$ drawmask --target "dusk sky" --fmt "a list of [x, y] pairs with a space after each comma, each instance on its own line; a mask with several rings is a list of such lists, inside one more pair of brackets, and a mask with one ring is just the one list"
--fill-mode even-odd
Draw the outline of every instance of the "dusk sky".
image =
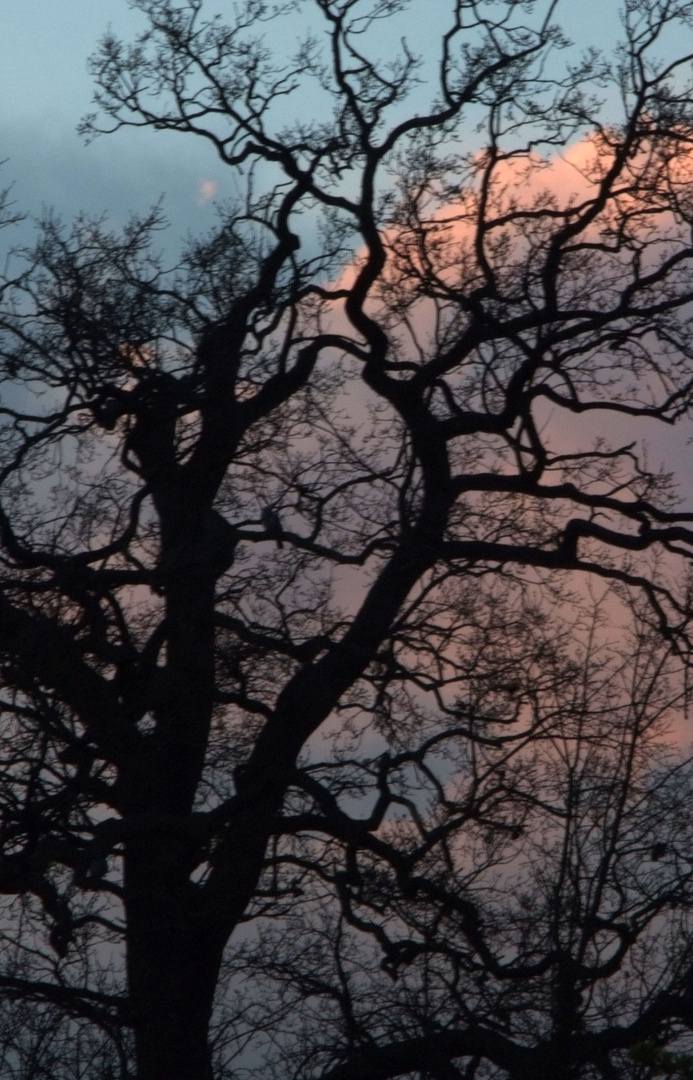
[[[132, 212], [145, 212], [160, 196], [171, 227], [165, 244], [174, 252], [187, 235], [207, 230], [214, 223], [214, 200], [231, 194], [229, 175], [208, 145], [192, 138], [145, 130], [130, 130], [97, 139], [87, 147], [75, 129], [81, 117], [91, 110], [93, 85], [87, 69], [88, 58], [109, 26], [123, 39], [131, 41], [146, 24], [141, 12], [132, 11], [125, 0], [0, 0], [0, 159], [7, 159], [0, 173], [0, 188], [11, 185], [16, 208], [36, 217], [51, 208], [67, 223], [81, 210], [91, 214], [106, 213], [114, 226], [121, 226]], [[580, 48], [594, 44], [609, 52], [619, 37], [617, 0], [564, 0], [558, 6], [556, 18]], [[406, 29], [414, 48], [424, 53], [430, 39], [429, 55], [437, 55], [440, 28], [452, 4], [439, 0], [430, 8], [428, 0], [414, 0]], [[648, 439], [652, 456], [675, 466], [685, 479], [690, 475], [685, 431], [670, 431], [648, 423]], [[2, 251], [11, 243], [31, 242], [32, 224], [28, 221], [4, 234]], [[231, 0], [209, 0], [208, 10], [231, 11]], [[303, 10], [312, 14], [317, 29], [323, 24], [309, 3]], [[423, 23], [418, 17], [423, 7], [427, 14]], [[385, 42], [389, 24], [382, 22]]]
[[[163, 193], [165, 209], [179, 237], [212, 224], [213, 195], [224, 196], [225, 174], [210, 148], [192, 139], [145, 131], [131, 131], [98, 140], [87, 148], [75, 129], [81, 117], [91, 109], [92, 82], [87, 70], [87, 59], [108, 27], [128, 41], [147, 25], [141, 12], [132, 11], [125, 0], [0, 0], [0, 159], [8, 159], [0, 175], [0, 187], [12, 182], [17, 207], [38, 215], [43, 207], [52, 207], [67, 220], [80, 210], [96, 213], [107, 211], [116, 223], [123, 221], [131, 210], [143, 211]], [[566, 0], [559, 6], [560, 20], [571, 36], [582, 44], [607, 44], [618, 35], [615, 0]], [[444, 21], [451, 6], [443, 0], [431, 5], [425, 0], [426, 21], [420, 22], [421, 0], [414, 0], [408, 31], [414, 49], [424, 51], [428, 37], [437, 54], [439, 29], [433, 11]], [[217, 1], [209, 3], [209, 10], [231, 10], [232, 4]], [[317, 28], [323, 23], [315, 11], [313, 19]], [[388, 37], [387, 23], [382, 22], [383, 36]], [[303, 7], [310, 16], [310, 4]]]
[[146, 25], [141, 14], [131, 11], [124, 0], [0, 0], [0, 158], [7, 160], [0, 174], [0, 186], [12, 185], [16, 207], [37, 216], [43, 208], [53, 208], [67, 222], [80, 210], [96, 214], [106, 211], [116, 225], [123, 222], [131, 211], [144, 211], [162, 194], [177, 238], [210, 226], [213, 220], [212, 199], [224, 174], [209, 148], [192, 141], [149, 132], [126, 132], [86, 145], [75, 129], [81, 117], [91, 109], [92, 85], [86, 62], [108, 26], [128, 40]]

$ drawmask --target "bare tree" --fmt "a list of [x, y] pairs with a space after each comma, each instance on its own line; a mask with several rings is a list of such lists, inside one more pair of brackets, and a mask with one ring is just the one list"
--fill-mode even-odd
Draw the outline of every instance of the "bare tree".
[[[253, 938], [229, 957], [226, 978], [243, 987], [243, 1007], [229, 1023], [237, 1044], [253, 1037], [261, 1075], [350, 1080], [408, 1075], [436, 1078], [509, 1076], [515, 1080], [638, 1076], [628, 1051], [641, 1044], [691, 1046], [690, 990], [692, 953], [691, 760], [666, 746], [665, 731], [681, 704], [681, 685], [671, 653], [637, 624], [614, 647], [591, 628], [575, 646], [575, 627], [537, 626], [530, 645], [506, 608], [503, 645], [524, 674], [510, 686], [497, 676], [497, 656], [488, 644], [473, 656], [455, 725], [449, 717], [431, 715], [405, 731], [397, 724], [399, 751], [374, 757], [343, 750], [329, 763], [308, 764], [303, 770], [304, 802], [282, 826], [295, 834], [273, 850], [272, 867], [287, 896], [284, 914], [263, 919]], [[349, 813], [356, 799], [372, 804], [370, 815]]]
[[[132, 1028], [139, 1079], [212, 1077], [208, 1029], [224, 953], [245, 922], [284, 904], [302, 884], [275, 882], [273, 849], [284, 833], [313, 835], [335, 791], [309, 769], [325, 734], [338, 730], [344, 743], [381, 739], [384, 794], [363, 825], [343, 800], [339, 828], [375, 835], [394, 801], [387, 794], [390, 765], [431, 713], [454, 717], [476, 653], [491, 656], [484, 634], [494, 637], [496, 685], [511, 700], [525, 660], [507, 646], [505, 590], [517, 589], [529, 650], [547, 609], [564, 595], [569, 578], [602, 578], [646, 599], [649, 625], [685, 663], [688, 652], [688, 573], [693, 515], [680, 510], [666, 478], [649, 469], [638, 439], [640, 419], [670, 424], [688, 414], [691, 394], [690, 302], [693, 297], [689, 150], [692, 130], [690, 58], [657, 59], [664, 42], [692, 27], [693, 3], [628, 0], [621, 49], [612, 60], [591, 53], [576, 59], [554, 22], [556, 4], [451, 2], [434, 73], [404, 42], [387, 50], [408, 7], [400, 0], [317, 0], [305, 6], [313, 26], [289, 59], [275, 59], [267, 41], [291, 34], [291, 8], [249, 0], [227, 24], [203, 14], [201, 0], [133, 0], [150, 29], [131, 48], [108, 35], [93, 61], [99, 112], [83, 123], [88, 135], [131, 125], [183, 132], [211, 142], [242, 192], [210, 236], [191, 242], [177, 267], [168, 271], [153, 250], [160, 214], [136, 218], [120, 236], [99, 221], [45, 222], [35, 250], [16, 253], [3, 281], [0, 352], [5, 383], [0, 438], [2, 729], [0, 886], [13, 936], [21, 935], [30, 975], [6, 969], [0, 988], [89, 1018], [106, 1033]], [[382, 1066], [374, 1048], [372, 1076], [402, 1075], [401, 1058]], [[460, 932], [474, 937], [473, 911], [459, 898]], [[560, 179], [548, 160], [572, 140]], [[576, 447], [563, 439], [566, 419], [578, 416]], [[500, 621], [486, 625], [478, 605], [497, 605]], [[618, 422], [626, 418], [637, 438], [618, 441]], [[403, 958], [381, 938], [393, 973]], [[515, 811], [498, 786], [500, 820]]]

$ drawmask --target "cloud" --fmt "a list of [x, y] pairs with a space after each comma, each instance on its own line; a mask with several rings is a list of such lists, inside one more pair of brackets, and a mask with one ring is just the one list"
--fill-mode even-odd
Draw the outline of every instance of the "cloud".
[[211, 200], [216, 194], [218, 187], [217, 182], [211, 179], [200, 179], [197, 185], [197, 195], [195, 201], [198, 206], [202, 206]]

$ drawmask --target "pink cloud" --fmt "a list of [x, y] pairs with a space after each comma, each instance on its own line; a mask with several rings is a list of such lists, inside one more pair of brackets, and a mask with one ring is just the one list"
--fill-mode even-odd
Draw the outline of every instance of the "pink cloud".
[[217, 182], [211, 179], [202, 179], [198, 181], [197, 189], [197, 193], [195, 201], [198, 206], [202, 206], [211, 200], [216, 195], [218, 187]]

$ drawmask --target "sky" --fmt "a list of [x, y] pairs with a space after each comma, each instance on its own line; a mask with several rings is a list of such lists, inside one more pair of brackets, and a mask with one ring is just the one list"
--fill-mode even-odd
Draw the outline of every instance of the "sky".
[[[16, 208], [29, 213], [30, 219], [12, 231], [11, 242], [31, 242], [34, 219], [50, 208], [68, 223], [81, 210], [97, 215], [106, 212], [115, 227], [124, 224], [131, 212], [145, 212], [160, 196], [171, 227], [166, 244], [174, 251], [188, 234], [198, 234], [213, 226], [215, 200], [231, 193], [230, 179], [209, 145], [194, 139], [149, 130], [127, 131], [101, 138], [87, 146], [75, 130], [81, 117], [92, 108], [92, 83], [86, 63], [107, 27], [128, 41], [147, 25], [141, 13], [130, 9], [126, 0], [0, 0], [0, 160], [7, 159], [0, 172], [0, 188], [11, 184]], [[561, 0], [556, 16], [568, 35], [583, 48], [594, 44], [608, 51], [619, 37], [618, 0]], [[452, 4], [441, 0], [413, 0], [409, 20], [403, 25], [416, 50], [438, 49], [440, 19], [445, 19]], [[653, 429], [648, 438], [653, 456], [679, 467], [682, 476], [689, 478], [687, 432]], [[231, 0], [208, 0], [209, 9], [231, 10]], [[384, 48], [392, 30], [386, 21], [382, 22]], [[686, 492], [693, 502], [693, 478]]]
[[68, 222], [81, 210], [94, 214], [108, 213], [114, 224], [122, 224], [133, 211], [145, 212], [162, 194], [174, 234], [179, 238], [212, 226], [214, 195], [218, 193], [222, 171], [209, 148], [160, 133], [129, 131], [96, 140], [88, 147], [76, 132], [77, 123], [92, 107], [93, 86], [86, 63], [109, 24], [118, 35], [130, 41], [146, 25], [141, 14], [130, 10], [124, 0], [0, 0], [0, 158], [6, 161], [0, 173], [0, 188], [11, 184], [16, 208], [37, 216], [50, 207]]
[[[68, 221], [81, 209], [96, 214], [107, 211], [116, 224], [125, 220], [131, 210], [145, 211], [161, 194], [174, 232], [181, 237], [212, 224], [214, 196], [223, 196], [226, 178], [210, 147], [161, 132], [129, 131], [95, 141], [88, 148], [75, 131], [80, 118], [91, 109], [92, 84], [86, 61], [109, 26], [126, 41], [146, 26], [143, 14], [131, 10], [125, 0], [0, 0], [0, 160], [8, 159], [0, 173], [0, 187], [12, 182], [16, 205], [36, 216], [50, 206]], [[561, 20], [571, 35], [588, 45], [615, 38], [617, 29], [615, 0], [563, 0]], [[445, 18], [451, 5], [443, 0], [414, 0], [407, 31], [416, 50], [437, 46], [439, 28], [431, 11]], [[210, 8], [231, 9], [231, 0], [210, 0]], [[382, 22], [384, 40], [390, 32], [386, 22]]]

